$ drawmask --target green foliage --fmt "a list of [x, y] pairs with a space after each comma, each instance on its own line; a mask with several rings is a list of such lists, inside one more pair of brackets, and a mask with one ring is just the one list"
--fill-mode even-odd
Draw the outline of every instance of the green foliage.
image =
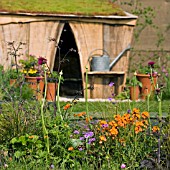
[[66, 0], [59, 1], [61, 0], [42, 0], [40, 4], [39, 1], [35, 0], [24, 0], [26, 1], [19, 0], [15, 0], [11, 1], [1, 0], [0, 2], [1, 10], [9, 11], [10, 12], [15, 11], [15, 12], [19, 11], [26, 12], [51, 13], [68, 14], [87, 15], [113, 15], [125, 15], [124, 11], [118, 6], [114, 4], [109, 3], [109, 1], [93, 0], [74, 0], [70, 1]]
[[170, 69], [169, 68], [165, 68], [163, 65], [162, 70], [162, 74], [163, 78], [162, 82], [164, 85], [163, 89], [162, 92], [163, 90], [162, 95], [163, 99], [170, 99]]
[[54, 83], [58, 82], [59, 75], [57, 71], [53, 71], [53, 72], [49, 74], [47, 78], [47, 82], [54, 82]]
[[134, 74], [130, 81], [130, 85], [133, 86], [138, 86], [142, 87], [142, 83], [139, 81], [138, 80], [136, 77], [136, 74]]
[[31, 55], [27, 55], [27, 59], [21, 59], [20, 58], [19, 63], [21, 63], [24, 69], [29, 70], [30, 68], [34, 68], [37, 64], [38, 60], [36, 57], [37, 56]]

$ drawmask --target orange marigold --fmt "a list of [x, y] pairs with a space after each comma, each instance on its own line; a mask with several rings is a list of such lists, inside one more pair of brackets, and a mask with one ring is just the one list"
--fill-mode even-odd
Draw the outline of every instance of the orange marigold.
[[66, 110], [70, 108], [71, 106], [71, 104], [69, 103], [65, 105], [63, 109]]
[[112, 127], [109, 131], [111, 135], [115, 135], [115, 137], [118, 133], [118, 130], [114, 127]]
[[107, 122], [103, 120], [100, 120], [100, 125], [107, 124]]
[[144, 130], [140, 127], [142, 126], [136, 126], [135, 128], [135, 132], [136, 134], [143, 131]]
[[135, 122], [135, 125], [138, 126], [145, 126], [142, 121], [139, 121]]
[[120, 121], [121, 119], [121, 115], [118, 114], [114, 116], [114, 118], [116, 121]]
[[69, 146], [68, 151], [71, 151], [75, 149], [72, 147], [70, 147]]
[[86, 123], [90, 123], [88, 122], [93, 119], [91, 115], [90, 117], [86, 117]]
[[157, 126], [153, 126], [152, 130], [153, 132], [157, 132], [161, 129]]
[[149, 117], [149, 113], [147, 111], [143, 111], [145, 112], [142, 112], [142, 118], [143, 118], [145, 119]]
[[140, 119], [140, 113], [138, 113], [134, 112], [132, 115], [133, 118]]
[[141, 111], [137, 108], [135, 108], [132, 110], [132, 114], [137, 113], [139, 114], [140, 112]]
[[80, 117], [85, 115], [87, 113], [85, 112], [80, 112], [82, 113], [74, 114], [75, 118], [76, 116]]
[[100, 137], [100, 141], [106, 141], [107, 140], [105, 136], [100, 136], [99, 139]]
[[118, 126], [116, 122], [114, 121], [110, 121], [108, 124], [111, 126], [117, 127]]

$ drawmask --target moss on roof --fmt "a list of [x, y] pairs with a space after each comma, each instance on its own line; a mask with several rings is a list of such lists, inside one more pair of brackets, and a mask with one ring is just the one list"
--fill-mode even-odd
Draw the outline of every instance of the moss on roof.
[[2, 11], [13, 13], [21, 12], [26, 13], [33, 13], [62, 14], [67, 14], [86, 15], [92, 16], [97, 15], [117, 15], [124, 16], [125, 14], [121, 8], [115, 4], [110, 1], [112, 0], [0, 0], [0, 12], [4, 12]]

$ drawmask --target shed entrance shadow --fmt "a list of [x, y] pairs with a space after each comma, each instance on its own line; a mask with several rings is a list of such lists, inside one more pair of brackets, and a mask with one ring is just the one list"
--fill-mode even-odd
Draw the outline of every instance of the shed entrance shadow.
[[62, 70], [63, 72], [64, 81], [61, 85], [60, 92], [60, 96], [65, 97], [69, 97], [67, 96], [73, 97], [77, 95], [80, 97], [83, 97], [83, 90], [81, 70], [80, 63], [80, 59], [75, 39], [72, 31], [71, 28], [68, 23], [65, 23], [64, 27], [63, 28], [58, 46], [55, 58], [54, 69], [52, 70], [59, 72]]

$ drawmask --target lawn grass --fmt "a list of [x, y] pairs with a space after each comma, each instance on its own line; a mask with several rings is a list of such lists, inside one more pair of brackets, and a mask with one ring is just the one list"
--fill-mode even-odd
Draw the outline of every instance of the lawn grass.
[[125, 15], [125, 14], [121, 8], [107, 0], [0, 0], [0, 11], [17, 12], [24, 12], [43, 13], [48, 13], [67, 14], [73, 14], [92, 15]]
[[[104, 118], [111, 117], [116, 114], [122, 114], [126, 113], [128, 109], [139, 108], [141, 112], [146, 111], [148, 111], [147, 103], [146, 101], [143, 101], [139, 102], [117, 102], [113, 103], [109, 102], [88, 102], [88, 109], [91, 116], [96, 117]], [[158, 102], [156, 101], [150, 101], [149, 106], [149, 110], [151, 117], [155, 117], [157, 115], [158, 111]], [[86, 111], [86, 107], [85, 102], [78, 102], [77, 104], [73, 106], [72, 111], [74, 113], [76, 113]], [[166, 100], [162, 101], [162, 108], [163, 116], [165, 116], [169, 114], [170, 112], [170, 100]], [[61, 102], [61, 106], [63, 106], [67, 103], [64, 102]]]

